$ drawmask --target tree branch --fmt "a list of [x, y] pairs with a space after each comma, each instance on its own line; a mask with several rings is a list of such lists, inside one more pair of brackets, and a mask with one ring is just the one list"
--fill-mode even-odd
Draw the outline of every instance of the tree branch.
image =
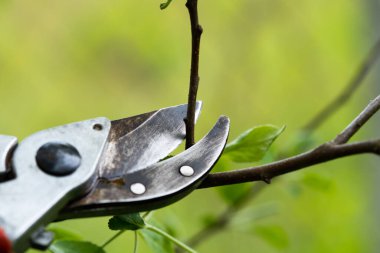
[[[264, 181], [269, 183], [272, 178], [276, 176], [341, 157], [355, 154], [368, 153], [372, 153], [379, 154], [380, 144], [380, 140], [356, 143], [349, 145], [337, 146], [340, 144], [345, 144], [367, 121], [378, 110], [380, 105], [379, 101], [380, 97], [378, 97], [373, 101], [330, 143], [324, 144], [313, 150], [294, 157], [258, 167], [229, 172], [210, 174], [199, 188], [205, 188], [244, 182], [259, 181]], [[378, 40], [358, 68], [353, 77], [348, 83], [346, 87], [339, 95], [304, 126], [303, 130], [309, 133], [315, 130], [327, 120], [334, 113], [346, 103], [363, 82], [363, 81], [380, 56], [380, 40]], [[209, 237], [228, 226], [235, 213], [241, 209], [260, 192], [264, 189], [263, 184], [254, 184], [251, 189], [245, 192], [229, 205], [225, 211], [220, 214], [216, 220], [195, 234], [188, 240], [187, 244], [194, 247]], [[193, 47], [192, 52], [192, 68], [190, 81], [189, 104], [191, 99], [195, 109], [196, 94], [199, 82], [199, 78], [198, 74], [193, 72], [193, 59], [197, 59], [196, 64], [199, 60], [199, 43], [197, 52]], [[187, 147], [190, 147], [194, 142], [194, 125], [191, 126], [185, 119], [188, 134], [186, 139]], [[196, 27], [197, 21], [192, 22], [193, 46], [196, 44], [193, 27]], [[188, 111], [187, 119], [190, 118], [193, 112]], [[195, 9], [189, 10], [190, 16], [192, 12], [196, 11], [196, 2]], [[187, 7], [188, 5], [191, 0], [188, 0]], [[198, 70], [198, 65], [196, 65], [196, 70]]]
[[358, 67], [352, 78], [348, 83], [344, 90], [330, 103], [324, 108], [303, 127], [303, 130], [308, 131], [312, 131], [316, 129], [321, 125], [335, 112], [341, 107], [350, 99], [353, 94], [359, 87], [380, 56], [380, 38], [374, 45], [369, 52], [362, 62]]
[[[365, 78], [380, 56], [380, 40], [378, 40], [357, 69], [352, 78], [348, 83], [346, 87], [339, 95], [304, 126], [303, 130], [309, 134], [317, 129], [321, 125], [328, 120], [330, 116], [343, 106], [350, 98], [362, 83]], [[272, 177], [265, 176], [260, 172], [265, 169], [269, 170], [273, 166], [274, 169], [283, 165], [286, 167], [299, 163], [298, 166], [293, 167], [291, 171], [303, 168], [301, 165], [305, 162], [303, 159], [308, 158], [309, 154], [315, 155], [328, 150], [323, 145], [345, 144], [378, 109], [379, 104], [378, 102], [379, 96], [374, 101], [372, 101], [362, 113], [356, 118], [333, 140], [333, 144], [326, 144], [322, 145], [313, 151], [299, 155], [293, 159], [286, 159], [282, 161], [250, 169], [255, 171], [251, 176], [255, 179], [255, 173], [259, 175], [255, 180], [261, 180], [269, 182]], [[193, 247], [195, 247], [207, 238], [222, 230], [229, 224], [235, 213], [241, 209], [264, 188], [255, 184], [252, 188], [237, 198], [235, 202], [230, 204], [225, 211], [221, 213], [215, 221], [195, 234], [188, 240], [187, 244]], [[247, 174], [239, 172], [235, 175], [230, 174], [232, 172], [226, 172], [229, 174], [224, 173], [218, 173], [209, 175], [199, 188], [204, 188], [217, 186], [241, 182], [240, 177], [241, 174]], [[378, 154], [378, 141], [371, 141], [369, 149], [369, 152]], [[356, 152], [360, 153], [361, 149], [368, 144], [364, 142], [350, 147], [345, 151], [348, 151], [353, 148], [360, 147]], [[304, 164], [306, 167], [329, 160], [327, 155], [324, 158], [328, 160], [312, 161], [311, 159], [309, 164]], [[330, 157], [330, 160], [338, 158]], [[247, 180], [252, 182], [252, 179]]]
[[[244, 177], [250, 181], [255, 181], [260, 180], [270, 182], [270, 179], [276, 176], [330, 160], [354, 154], [371, 153], [380, 154], [380, 140], [361, 142], [348, 145], [341, 145], [346, 143], [379, 109], [380, 105], [380, 95], [368, 104], [368, 106], [330, 143], [326, 143], [311, 151], [299, 155], [294, 157], [250, 169], [255, 171], [248, 177]], [[229, 205], [225, 211], [220, 214], [214, 222], [206, 226], [190, 238], [187, 242], [190, 247], [195, 247], [208, 238], [227, 227], [236, 213], [245, 206], [264, 189], [263, 184], [254, 184], [249, 190], [245, 192]], [[232, 175], [228, 172], [228, 174], [218, 173], [210, 175], [202, 184], [199, 188], [204, 188], [218, 186], [237, 182], [240, 183], [241, 171], [236, 175]], [[242, 172], [245, 174], [249, 172]]]
[[187, 0], [186, 5], [189, 13], [191, 25], [192, 43], [191, 64], [190, 77], [190, 81], [188, 99], [188, 105], [187, 116], [185, 120], [186, 128], [186, 148], [191, 147], [195, 143], [194, 138], [195, 113], [196, 107], [196, 100], [199, 82], [199, 63], [200, 45], [201, 35], [203, 30], [199, 23], [198, 12], [198, 0]]
[[378, 96], [358, 115], [333, 141], [325, 143], [314, 149], [296, 156], [275, 162], [255, 167], [211, 174], [206, 178], [198, 188], [206, 188], [218, 186], [257, 181], [263, 181], [270, 183], [271, 179], [277, 176], [335, 159], [356, 154], [371, 153], [380, 155], [380, 139], [346, 144], [346, 143], [380, 108], [380, 96]]
[[198, 188], [206, 188], [227, 185], [257, 181], [262, 181], [270, 183], [271, 179], [277, 176], [281, 175], [301, 169], [314, 165], [333, 160], [339, 158], [356, 154], [372, 153], [380, 155], [380, 139], [354, 143], [350, 144], [338, 145], [331, 143], [325, 143], [315, 149], [290, 158], [267, 164], [260, 166], [250, 168], [210, 174], [202, 183]]
[[185, 243], [191, 247], [195, 247], [205, 240], [228, 226], [230, 222], [237, 212], [243, 208], [246, 204], [260, 194], [266, 185], [262, 183], [258, 183], [253, 185], [250, 189], [228, 206], [227, 209], [222, 212], [215, 221], [205, 227], [197, 233], [192, 236], [192, 237]]
[[374, 99], [374, 100], [370, 102], [366, 108], [344, 129], [334, 140], [333, 142], [336, 144], [342, 144], [347, 143], [354, 134], [380, 109], [380, 96], [379, 96]]

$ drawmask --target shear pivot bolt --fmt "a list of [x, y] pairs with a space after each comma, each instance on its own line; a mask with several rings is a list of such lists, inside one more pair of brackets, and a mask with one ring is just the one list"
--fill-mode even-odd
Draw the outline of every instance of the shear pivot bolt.
[[67, 143], [49, 142], [40, 147], [36, 155], [36, 161], [40, 169], [48, 174], [56, 176], [66, 176], [71, 174], [79, 168], [81, 164], [81, 157], [77, 149], [73, 146]]
[[180, 173], [184, 176], [189, 177], [193, 175], [194, 173], [194, 169], [192, 167], [188, 166], [182, 166], [180, 169]]
[[135, 183], [130, 186], [130, 190], [135, 194], [137, 195], [141, 195], [141, 194], [145, 193], [146, 189], [146, 188], [143, 184], [139, 183]]

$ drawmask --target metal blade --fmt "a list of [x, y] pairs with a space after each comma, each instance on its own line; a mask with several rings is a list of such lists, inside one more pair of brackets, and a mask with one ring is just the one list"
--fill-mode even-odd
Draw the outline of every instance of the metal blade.
[[[70, 201], [79, 196], [83, 196], [93, 184], [96, 177], [96, 170], [98, 162], [107, 140], [111, 126], [110, 121], [105, 118], [96, 118], [40, 131], [23, 140], [13, 153], [11, 166], [16, 174], [16, 177], [0, 184], [0, 225], [13, 245], [14, 252], [24, 252], [29, 247], [32, 235], [39, 227], [44, 226], [54, 220], [60, 210]], [[71, 145], [79, 154], [80, 162], [80, 166], [74, 169], [76, 173], [67, 174], [64, 176], [54, 176], [42, 170], [37, 161], [37, 155], [43, 146], [53, 143], [60, 143], [64, 145]], [[49, 158], [55, 162], [54, 155]]]
[[[59, 214], [60, 219], [123, 214], [133, 212], [152, 210], [168, 205], [180, 199], [188, 194], [198, 186], [211, 169], [218, 159], [223, 150], [227, 140], [229, 129], [229, 119], [226, 117], [221, 117], [207, 136], [190, 148], [175, 157], [165, 160], [136, 171], [129, 171], [120, 177], [113, 180], [99, 180], [97, 184], [89, 195], [73, 203]], [[183, 166], [190, 166], [190, 174], [182, 171]], [[136, 192], [133, 188], [137, 185], [140, 187]]]
[[17, 144], [18, 141], [16, 137], [10, 136], [0, 135], [0, 182], [4, 181], [14, 176], [10, 163], [12, 151], [16, 148]]
[[[112, 122], [112, 124], [107, 146], [100, 161], [99, 168], [99, 177], [109, 179], [117, 178], [131, 172], [135, 172], [150, 165], [155, 163], [164, 158], [179, 146], [185, 137], [186, 132], [184, 120], [187, 112], [187, 104], [161, 109], [157, 111], [133, 117]], [[196, 107], [196, 119], [198, 118], [201, 107], [201, 102], [197, 102]]]

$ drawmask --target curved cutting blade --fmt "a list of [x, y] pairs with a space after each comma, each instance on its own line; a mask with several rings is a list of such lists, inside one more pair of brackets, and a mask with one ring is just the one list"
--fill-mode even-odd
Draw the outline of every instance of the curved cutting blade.
[[[175, 157], [159, 162], [138, 170], [129, 170], [123, 175], [112, 180], [103, 179], [98, 181], [97, 185], [89, 195], [73, 203], [61, 213], [60, 219], [120, 214], [156, 209], [172, 203], [185, 196], [196, 188], [217, 161], [223, 150], [227, 140], [229, 129], [229, 119], [226, 117], [221, 117], [207, 136], [190, 148]], [[182, 166], [189, 166], [193, 171], [191, 174], [181, 173]], [[132, 188], [137, 185], [144, 187], [141, 192], [135, 191]]]
[[[187, 113], [187, 104], [161, 109], [157, 111], [136, 116], [112, 122], [110, 133], [107, 146], [104, 152], [99, 165], [99, 177], [111, 180], [119, 177], [128, 173], [135, 172], [159, 161], [164, 158], [178, 147], [182, 142], [185, 137], [186, 131], [184, 120]], [[201, 107], [201, 102], [197, 102], [196, 107], [196, 119], [198, 118]]]

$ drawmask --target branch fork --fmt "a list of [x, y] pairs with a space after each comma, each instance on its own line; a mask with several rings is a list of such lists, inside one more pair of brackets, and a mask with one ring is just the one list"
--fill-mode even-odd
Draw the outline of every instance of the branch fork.
[[359, 130], [380, 108], [380, 95], [373, 100], [367, 106], [345, 129], [332, 140], [323, 144], [312, 150], [295, 156], [271, 163], [255, 167], [211, 174], [203, 181], [199, 188], [205, 188], [256, 181], [263, 181], [270, 184], [271, 179], [277, 176], [305, 168], [314, 165], [322, 163], [343, 157], [358, 154], [368, 153], [380, 155], [380, 139], [371, 140], [351, 143], [347, 143]]

